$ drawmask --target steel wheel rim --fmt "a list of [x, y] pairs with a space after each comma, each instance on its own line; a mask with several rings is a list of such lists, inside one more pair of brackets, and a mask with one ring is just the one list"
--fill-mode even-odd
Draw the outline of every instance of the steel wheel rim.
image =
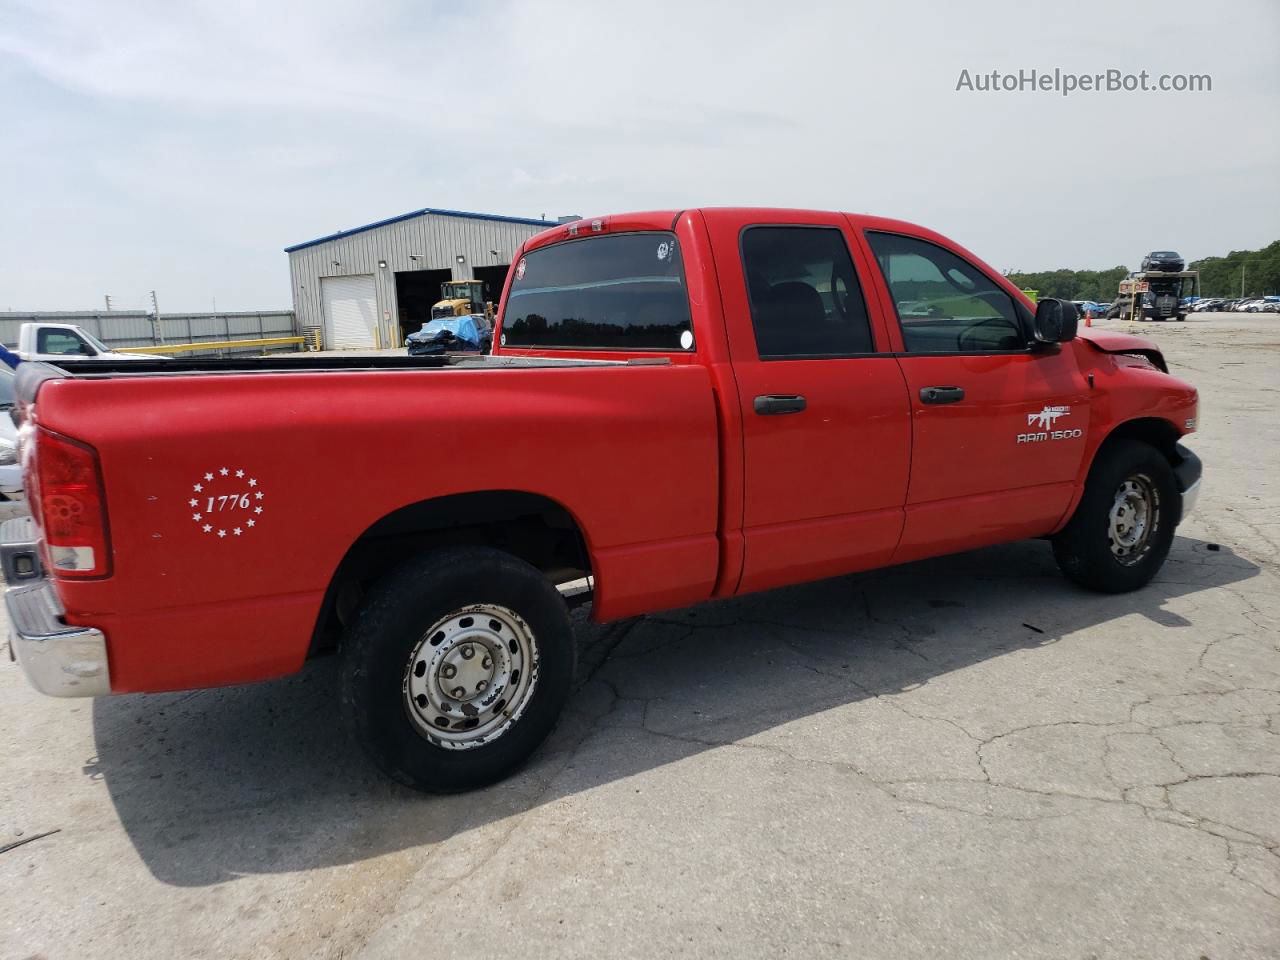
[[533, 631], [516, 612], [496, 604], [476, 604], [453, 611], [433, 624], [416, 643], [407, 663], [403, 683], [403, 698], [410, 721], [421, 735], [442, 748], [456, 750], [473, 749], [491, 741], [508, 731], [522, 715], [537, 684], [539, 656]]
[[1108, 516], [1108, 535], [1111, 552], [1117, 561], [1126, 566], [1139, 563], [1149, 550], [1153, 536], [1159, 525], [1159, 493], [1149, 477], [1143, 473], [1126, 478], [1117, 489]]

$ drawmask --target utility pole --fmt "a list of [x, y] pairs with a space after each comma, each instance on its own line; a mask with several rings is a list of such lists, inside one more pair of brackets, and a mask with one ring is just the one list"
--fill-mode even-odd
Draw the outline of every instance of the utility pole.
[[153, 289], [150, 294], [153, 310], [154, 321], [156, 333], [156, 338], [160, 344], [164, 344], [165, 340], [161, 323], [156, 293]]
[[1245, 275], [1246, 261], [1242, 261], [1241, 266], [1241, 298], [1243, 299], [1245, 295]]

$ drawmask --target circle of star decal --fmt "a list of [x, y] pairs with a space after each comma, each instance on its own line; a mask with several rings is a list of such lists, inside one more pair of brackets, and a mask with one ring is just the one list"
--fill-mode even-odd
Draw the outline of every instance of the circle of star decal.
[[246, 536], [262, 523], [265, 507], [265, 495], [258, 480], [241, 467], [220, 466], [205, 472], [192, 485], [186, 503], [192, 521], [201, 535], [218, 540], [232, 540]]

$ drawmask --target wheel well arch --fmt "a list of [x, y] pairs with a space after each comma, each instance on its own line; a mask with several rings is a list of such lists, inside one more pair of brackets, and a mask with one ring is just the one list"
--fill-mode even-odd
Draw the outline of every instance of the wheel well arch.
[[436, 546], [483, 545], [500, 549], [532, 564], [556, 584], [592, 575], [590, 548], [585, 530], [574, 514], [558, 501], [544, 495], [515, 490], [487, 490], [441, 496], [407, 504], [377, 519], [350, 545], [329, 580], [312, 635], [310, 655], [336, 648], [367, 586], [404, 561]]
[[1173, 466], [1179, 463], [1181, 458], [1177, 452], [1177, 445], [1182, 435], [1170, 420], [1159, 417], [1140, 417], [1122, 422], [1110, 431], [1096, 450], [1090, 464], [1090, 469], [1102, 450], [1113, 444], [1130, 440], [1145, 442], [1159, 450]]

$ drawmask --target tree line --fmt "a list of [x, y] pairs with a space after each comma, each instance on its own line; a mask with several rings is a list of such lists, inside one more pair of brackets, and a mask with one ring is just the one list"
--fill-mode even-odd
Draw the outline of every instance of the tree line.
[[[1200, 295], [1206, 297], [1240, 297], [1243, 274], [1243, 297], [1253, 297], [1280, 294], [1280, 239], [1258, 250], [1233, 251], [1222, 257], [1207, 257], [1188, 264], [1188, 269], [1200, 271]], [[1104, 270], [1058, 270], [1034, 272], [1011, 271], [1005, 275], [1018, 287], [1034, 289], [1043, 297], [1108, 302], [1116, 298], [1119, 283], [1131, 271], [1123, 265]]]

